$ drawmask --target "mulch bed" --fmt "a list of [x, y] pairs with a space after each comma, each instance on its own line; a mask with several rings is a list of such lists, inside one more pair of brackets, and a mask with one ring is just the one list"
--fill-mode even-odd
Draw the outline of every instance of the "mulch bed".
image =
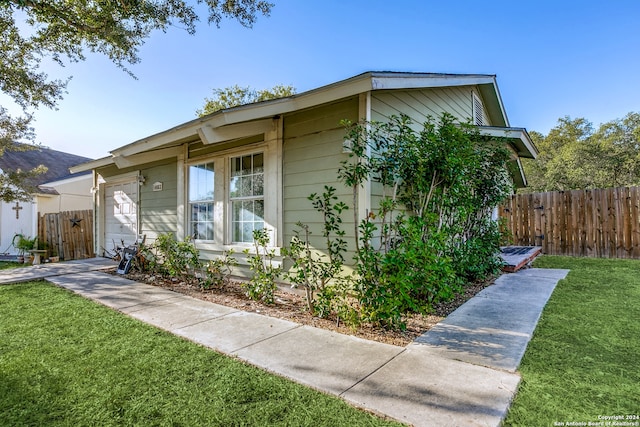
[[[365, 339], [400, 346], [406, 346], [443, 319], [461, 305], [493, 282], [495, 277], [483, 282], [473, 283], [467, 286], [463, 293], [457, 295], [449, 302], [436, 304], [432, 314], [424, 315], [413, 314], [406, 319], [407, 330], [399, 331], [388, 330], [365, 323], [356, 329], [348, 326], [337, 319], [326, 319], [315, 317], [308, 313], [304, 296], [300, 291], [283, 286], [276, 291], [274, 304], [268, 305], [248, 298], [240, 280], [230, 280], [222, 286], [206, 290], [201, 289], [195, 282], [183, 281], [149, 273], [131, 272], [125, 276], [131, 280], [165, 288], [181, 294], [244, 311], [257, 313], [268, 316], [292, 321], [297, 323], [355, 336]], [[111, 274], [117, 274], [114, 269]]]

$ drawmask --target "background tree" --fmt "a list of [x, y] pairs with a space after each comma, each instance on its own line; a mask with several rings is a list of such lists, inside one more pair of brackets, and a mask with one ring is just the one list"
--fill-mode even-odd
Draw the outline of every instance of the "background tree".
[[235, 85], [230, 87], [219, 89], [213, 89], [213, 98], [205, 98], [205, 102], [204, 106], [201, 110], [197, 110], [196, 114], [200, 117], [213, 113], [220, 110], [237, 106], [290, 96], [296, 93], [296, 89], [288, 85], [276, 85], [270, 89], [256, 90], [249, 87], [242, 87]]
[[[16, 149], [15, 141], [33, 140], [33, 131], [29, 126], [34, 110], [42, 106], [53, 109], [64, 95], [69, 79], [50, 79], [40, 64], [52, 61], [64, 67], [65, 63], [83, 61], [87, 51], [105, 55], [118, 67], [134, 76], [126, 66], [140, 62], [139, 49], [155, 30], [166, 32], [172, 26], [182, 27], [190, 34], [194, 34], [199, 17], [195, 7], [203, 3], [207, 5], [209, 23], [219, 26], [223, 18], [234, 18], [242, 25], [250, 28], [260, 14], [268, 16], [274, 4], [261, 0], [158, 0], [150, 1], [129, 0], [107, 1], [59, 0], [2, 0], [0, 4], [0, 89], [22, 109], [23, 115], [19, 117], [12, 117], [4, 106], [0, 106], [0, 152]], [[20, 186], [19, 179], [13, 184]]]
[[531, 132], [531, 136], [539, 151], [539, 157], [535, 160], [524, 159], [523, 163], [529, 186], [525, 191], [533, 192], [591, 188], [604, 188], [640, 185], [640, 113], [630, 113], [622, 119], [618, 119], [602, 124], [595, 131], [591, 123], [583, 118], [572, 119], [568, 117], [560, 118], [556, 126], [545, 136], [536, 132]]

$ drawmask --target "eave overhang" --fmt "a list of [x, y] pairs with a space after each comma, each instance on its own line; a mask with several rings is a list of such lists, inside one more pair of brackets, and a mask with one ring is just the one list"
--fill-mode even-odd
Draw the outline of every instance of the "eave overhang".
[[520, 158], [527, 158], [534, 159], [537, 157], [538, 151], [525, 128], [500, 127], [490, 126], [479, 126], [478, 128], [481, 135], [487, 136], [498, 139], [505, 140], [509, 143], [514, 150], [515, 154]]
[[[268, 128], [271, 120], [280, 115], [332, 102], [371, 91], [413, 89], [462, 86], [477, 86], [482, 94], [491, 122], [503, 126], [509, 126], [497, 85], [495, 75], [466, 74], [416, 73], [384, 72], [368, 72], [348, 79], [292, 96], [240, 106], [219, 111], [184, 123], [164, 131], [133, 142], [111, 151], [111, 156], [82, 164], [72, 168], [72, 172], [81, 172], [113, 164], [120, 165], [131, 165], [130, 156], [166, 148], [182, 143], [199, 140], [206, 144], [212, 144], [243, 133], [247, 136], [254, 131], [258, 134]], [[248, 128], [239, 133], [239, 128]]]
[[114, 164], [114, 161], [113, 157], [105, 157], [84, 163], [74, 166], [69, 169], [71, 173], [77, 173], [81, 172], [90, 171], [94, 169]]

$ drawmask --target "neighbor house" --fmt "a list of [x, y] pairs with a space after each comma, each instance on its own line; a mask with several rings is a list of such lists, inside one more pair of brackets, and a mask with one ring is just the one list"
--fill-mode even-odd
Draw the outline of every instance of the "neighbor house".
[[0, 247], [3, 255], [14, 255], [18, 252], [12, 244], [15, 234], [22, 234], [28, 237], [35, 237], [38, 232], [38, 215], [57, 212], [93, 209], [93, 198], [91, 194], [92, 178], [90, 171], [71, 173], [68, 168], [92, 160], [89, 158], [51, 149], [43, 147], [21, 151], [5, 151], [0, 158], [0, 171], [20, 169], [24, 171], [31, 170], [43, 164], [48, 170], [28, 182], [36, 188], [32, 200], [28, 202], [18, 201], [0, 203]]
[[[341, 161], [348, 157], [342, 120], [384, 120], [393, 115], [407, 114], [419, 124], [446, 111], [462, 121], [472, 121], [483, 133], [504, 141], [512, 153], [512, 178], [517, 186], [526, 185], [519, 158], [534, 158], [537, 152], [525, 129], [510, 127], [494, 75], [368, 72], [345, 80], [289, 97], [226, 109], [179, 125], [115, 149], [110, 156], [72, 168], [74, 172], [93, 171], [96, 209], [96, 252], [100, 253], [121, 243], [130, 244], [140, 235], [145, 235], [149, 243], [161, 233], [175, 233], [176, 237], [192, 236], [204, 259], [211, 258], [229, 249], [240, 252], [252, 243], [252, 230], [263, 227], [269, 230], [271, 245], [276, 249], [287, 245], [293, 236], [297, 221], [318, 225], [322, 220], [307, 198], [313, 192], [321, 193], [324, 185], [333, 185], [345, 201], [351, 200], [351, 192], [337, 180], [337, 171]], [[367, 185], [360, 189], [358, 209], [362, 215], [376, 206], [376, 186]], [[345, 215], [345, 230], [353, 230], [353, 215]], [[320, 236], [320, 226], [313, 234]]]

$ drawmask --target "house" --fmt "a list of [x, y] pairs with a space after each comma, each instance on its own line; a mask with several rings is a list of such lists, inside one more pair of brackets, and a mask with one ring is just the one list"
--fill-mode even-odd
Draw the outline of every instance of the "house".
[[[343, 119], [357, 121], [363, 119], [381, 121], [404, 112], [420, 124], [429, 116], [437, 117], [446, 111], [462, 121], [472, 120], [484, 134], [503, 140], [512, 152], [512, 177], [518, 186], [526, 185], [519, 158], [535, 158], [536, 150], [525, 129], [510, 127], [494, 75], [379, 72], [368, 72], [348, 79], [293, 96], [226, 109], [179, 125], [115, 149], [110, 156], [72, 168], [76, 172], [93, 171], [96, 188], [96, 254], [121, 242], [130, 243], [143, 233], [150, 242], [161, 233], [174, 232], [177, 238], [192, 235], [205, 260], [230, 249], [240, 252], [252, 243], [252, 230], [263, 227], [269, 229], [271, 245], [276, 249], [287, 245], [293, 236], [297, 221], [318, 225], [323, 221], [307, 198], [312, 192], [322, 192], [324, 184], [337, 187], [339, 196], [349, 202], [352, 193], [336, 179], [340, 161], [347, 158], [344, 142], [346, 131], [340, 123]], [[376, 187], [368, 184], [360, 190], [358, 210], [362, 214], [375, 207]], [[345, 231], [353, 230], [352, 214], [345, 217]], [[319, 228], [314, 234], [316, 239], [321, 235]]]
[[30, 237], [37, 236], [38, 215], [54, 212], [93, 209], [93, 199], [91, 195], [92, 177], [90, 171], [71, 173], [69, 168], [92, 159], [43, 147], [23, 151], [5, 151], [0, 158], [0, 170], [30, 170], [41, 165], [48, 167], [46, 173], [39, 175], [29, 182], [38, 189], [33, 195], [33, 199], [29, 202], [16, 201], [9, 203], [0, 201], [0, 250], [3, 255], [14, 255], [18, 252], [12, 245], [13, 238], [18, 233]]

